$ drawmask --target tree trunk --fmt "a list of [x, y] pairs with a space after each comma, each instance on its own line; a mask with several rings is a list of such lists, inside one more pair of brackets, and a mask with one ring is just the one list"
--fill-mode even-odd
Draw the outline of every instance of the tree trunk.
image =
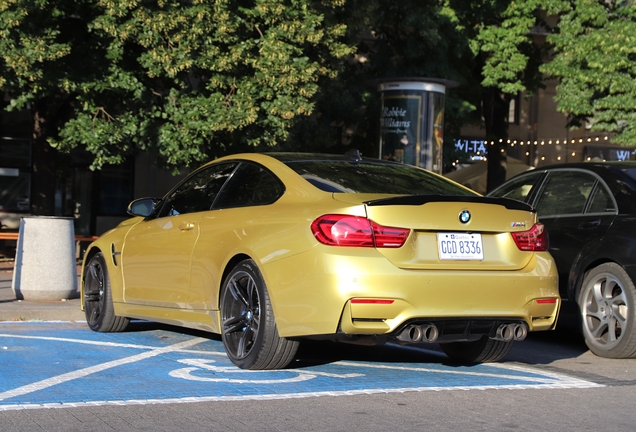
[[51, 147], [47, 141], [48, 136], [47, 109], [47, 101], [42, 99], [36, 102], [32, 108], [33, 118], [32, 170], [31, 187], [31, 210], [33, 215], [43, 215], [50, 216], [54, 215], [55, 207], [56, 173], [56, 150]]
[[508, 135], [508, 124], [509, 96], [502, 93], [497, 88], [492, 87], [485, 89], [483, 104], [488, 154], [487, 169], [487, 192], [491, 191], [506, 181], [506, 156], [505, 152]]

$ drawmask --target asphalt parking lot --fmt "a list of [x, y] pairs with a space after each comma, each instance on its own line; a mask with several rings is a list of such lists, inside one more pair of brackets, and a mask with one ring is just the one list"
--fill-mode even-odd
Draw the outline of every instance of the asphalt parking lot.
[[178, 329], [141, 321], [133, 323], [129, 332], [104, 334], [92, 332], [83, 322], [18, 322], [0, 322], [0, 361], [3, 371], [0, 380], [0, 411], [21, 409], [108, 405], [164, 404], [228, 400], [258, 400], [365, 394], [461, 390], [505, 389], [578, 388], [603, 387], [597, 383], [535, 368], [503, 363], [463, 366], [449, 365], [440, 351], [408, 348], [390, 345], [372, 348], [319, 342], [308, 344], [308, 349], [302, 351], [290, 369], [279, 371], [244, 371], [233, 366], [226, 357], [221, 341], [213, 335], [195, 332], [182, 332]]

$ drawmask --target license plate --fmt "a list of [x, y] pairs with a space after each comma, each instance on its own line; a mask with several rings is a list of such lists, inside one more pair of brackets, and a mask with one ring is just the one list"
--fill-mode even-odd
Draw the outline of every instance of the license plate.
[[440, 260], [483, 260], [483, 248], [481, 234], [455, 233], [437, 233], [438, 248]]

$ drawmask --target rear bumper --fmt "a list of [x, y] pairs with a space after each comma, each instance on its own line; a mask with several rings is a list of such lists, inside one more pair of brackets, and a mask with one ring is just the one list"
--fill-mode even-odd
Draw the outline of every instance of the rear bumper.
[[[323, 335], [339, 333], [355, 335], [392, 335], [411, 321], [479, 320], [524, 321], [529, 331], [548, 330], [554, 328], [561, 302], [558, 292], [558, 278], [554, 261], [548, 253], [536, 253], [525, 268], [515, 271], [482, 271], [406, 270], [397, 268], [375, 250], [333, 248], [339, 254], [328, 254], [314, 250], [262, 266], [263, 274], [269, 290], [279, 333], [284, 337]], [[380, 303], [365, 303], [364, 299], [388, 300]], [[352, 298], [362, 302], [352, 304]]]

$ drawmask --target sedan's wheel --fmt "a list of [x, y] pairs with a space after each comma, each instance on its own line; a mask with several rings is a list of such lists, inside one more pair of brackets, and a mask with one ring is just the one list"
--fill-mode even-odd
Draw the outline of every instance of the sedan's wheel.
[[579, 300], [579, 304], [582, 316], [582, 326], [586, 344], [593, 353], [599, 356], [609, 358], [629, 358], [636, 357], [636, 319], [635, 315], [636, 305], [636, 290], [634, 284], [622, 267], [614, 263], [605, 263], [593, 269], [587, 273], [582, 284]]
[[116, 316], [114, 310], [108, 270], [102, 253], [98, 253], [93, 256], [85, 267], [84, 278], [84, 307], [86, 319], [89, 326], [92, 330], [99, 332], [116, 332], [123, 331], [127, 326], [129, 322], [128, 318]]
[[280, 369], [288, 365], [293, 359], [298, 348], [299, 342], [281, 338], [278, 334], [268, 293], [263, 279], [255, 263], [251, 260], [245, 260], [238, 264], [227, 277], [223, 285], [221, 299], [222, 339], [228, 356], [233, 363], [242, 369]]
[[452, 361], [469, 364], [493, 362], [496, 362], [504, 358], [512, 348], [514, 341], [503, 341], [491, 339], [484, 335], [480, 340], [469, 342], [458, 342], [444, 343], [440, 344], [441, 348]]

